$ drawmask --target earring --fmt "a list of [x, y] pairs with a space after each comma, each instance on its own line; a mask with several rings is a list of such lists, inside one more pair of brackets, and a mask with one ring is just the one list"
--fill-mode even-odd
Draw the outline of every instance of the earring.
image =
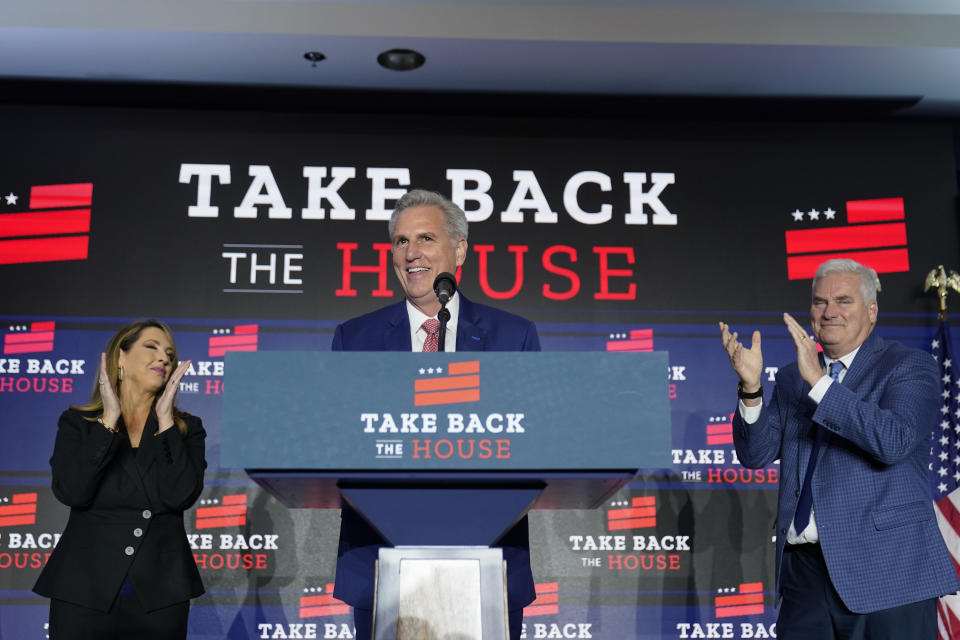
[[118, 372], [118, 381], [122, 381], [124, 377], [124, 373], [123, 368], [124, 367], [120, 366]]

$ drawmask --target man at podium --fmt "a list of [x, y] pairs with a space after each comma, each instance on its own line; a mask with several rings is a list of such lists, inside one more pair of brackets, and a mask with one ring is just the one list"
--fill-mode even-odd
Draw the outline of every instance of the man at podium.
[[[438, 193], [417, 189], [407, 193], [398, 200], [389, 223], [394, 270], [404, 292], [404, 300], [345, 322], [336, 328], [332, 344], [332, 350], [361, 351], [438, 351], [441, 304], [433, 285], [441, 273], [454, 274], [466, 259], [468, 224], [462, 209]], [[354, 607], [356, 638], [371, 638], [375, 562], [380, 548], [388, 543], [348, 505], [343, 503], [334, 596]], [[450, 313], [443, 346], [443, 351], [540, 351], [540, 346], [535, 324], [523, 318], [488, 306], [473, 303], [455, 290], [445, 307]], [[506, 561], [510, 638], [520, 638], [523, 608], [534, 600], [535, 592], [529, 557], [528, 523], [525, 517], [497, 542]]]

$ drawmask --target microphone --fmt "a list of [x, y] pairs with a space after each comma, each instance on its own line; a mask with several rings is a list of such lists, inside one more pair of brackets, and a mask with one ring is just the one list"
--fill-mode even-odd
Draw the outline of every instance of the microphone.
[[443, 272], [436, 277], [433, 286], [434, 290], [441, 304], [445, 306], [456, 291], [457, 287], [455, 276], [448, 272]]

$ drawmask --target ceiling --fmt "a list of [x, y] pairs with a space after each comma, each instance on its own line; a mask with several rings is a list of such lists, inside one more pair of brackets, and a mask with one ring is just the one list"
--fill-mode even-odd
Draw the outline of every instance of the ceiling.
[[[880, 99], [895, 105], [899, 115], [960, 117], [960, 3], [953, 0], [611, 0], [418, 0], [341, 1], [309, 0], [0, 0], [0, 85], [21, 82], [189, 84], [238, 88], [250, 87], [538, 94], [657, 96], [677, 98]], [[413, 48], [426, 56], [424, 67], [406, 72], [389, 71], [376, 64], [377, 55], [390, 48]], [[321, 51], [327, 58], [314, 65], [302, 57], [306, 51]]]

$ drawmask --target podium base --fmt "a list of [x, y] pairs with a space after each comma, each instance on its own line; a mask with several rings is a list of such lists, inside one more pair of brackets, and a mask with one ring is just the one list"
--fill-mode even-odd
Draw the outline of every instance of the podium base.
[[400, 546], [380, 549], [377, 571], [374, 611], [373, 640], [439, 640], [450, 638], [461, 640], [505, 640], [509, 639], [506, 599], [506, 569], [501, 549], [478, 546]]

